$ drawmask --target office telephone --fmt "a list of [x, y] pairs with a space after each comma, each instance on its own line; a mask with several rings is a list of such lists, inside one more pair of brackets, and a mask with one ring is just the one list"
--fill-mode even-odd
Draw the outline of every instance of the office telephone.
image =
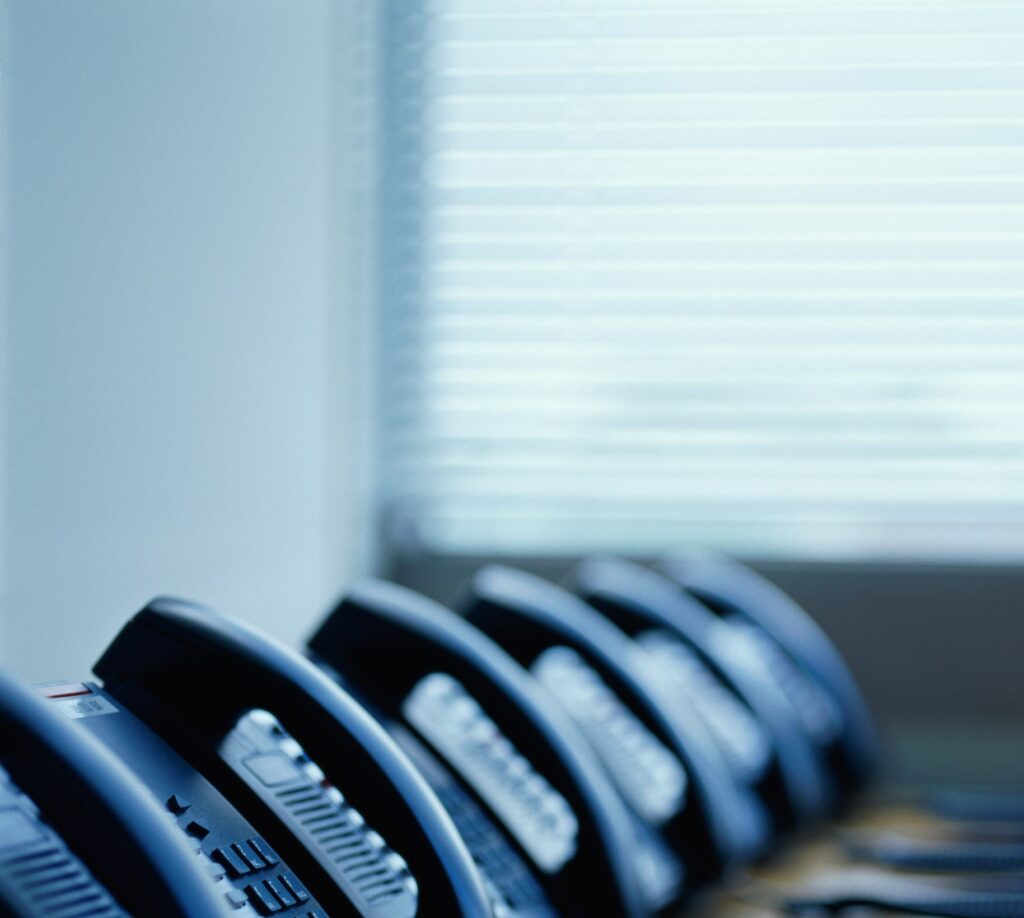
[[158, 918], [223, 918], [228, 907], [193, 856], [185, 840], [169, 822], [141, 783], [123, 764], [30, 690], [0, 675], [0, 914], [30, 918], [43, 915], [58, 918], [87, 915], [107, 918], [148, 915]]
[[415, 915], [459, 915], [485, 918], [493, 913], [478, 872], [447, 814], [413, 765], [368, 713], [310, 662], [247, 627], [180, 600], [162, 599], [152, 602], [128, 622], [95, 665], [104, 687], [85, 686], [96, 702], [114, 709], [109, 715], [84, 717], [78, 722], [112, 748], [136, 770], [196, 844], [211, 871], [235, 884], [239, 905], [280, 918], [357, 915], [367, 918], [411, 918]]
[[877, 761], [877, 741], [869, 710], [846, 663], [819, 625], [789, 596], [753, 569], [732, 559], [702, 550], [673, 555], [659, 564], [659, 570], [718, 615], [738, 625], [750, 647], [790, 701], [840, 787], [847, 796], [863, 786]]
[[818, 819], [829, 809], [832, 783], [800, 722], [776, 684], [767, 676], [758, 656], [748, 653], [734, 638], [734, 629], [695, 599], [682, 593], [671, 580], [638, 564], [614, 558], [590, 558], [575, 566], [567, 581], [582, 598], [650, 652], [654, 660], [653, 674], [666, 680], [670, 690], [688, 697], [722, 750], [737, 779], [751, 786], [765, 802], [780, 831]]
[[[524, 913], [538, 904], [548, 914], [638, 916], [651, 911], [639, 888], [633, 860], [628, 856], [634, 843], [626, 809], [573, 729], [521, 668], [494, 643], [449, 610], [405, 588], [378, 581], [366, 581], [348, 593], [308, 641], [312, 659], [344, 677], [344, 685], [374, 709], [399, 737], [412, 738], [419, 750], [428, 749], [434, 779], [450, 787], [485, 817], [476, 828], [464, 825], [466, 813], [452, 809], [491, 884], [503, 889], [509, 851], [530, 867], [525, 878], [543, 890], [543, 902], [524, 902]], [[502, 840], [497, 864], [478, 843], [477, 833]]]
[[491, 637], [552, 691], [592, 742], [626, 799], [663, 837], [685, 864], [688, 884], [693, 888], [721, 874], [729, 866], [759, 853], [767, 838], [768, 816], [761, 802], [747, 789], [734, 781], [705, 727], [684, 696], [669, 697], [649, 678], [649, 659], [625, 635], [576, 596], [550, 582], [510, 568], [490, 564], [472, 578], [458, 606], [467, 619]]
[[[676, 587], [632, 564], [596, 559], [577, 568], [572, 583], [592, 603], [538, 578], [495, 566], [480, 572], [466, 596], [467, 614], [513, 648], [511, 655], [468, 620], [401, 587], [369, 581], [346, 597], [310, 640], [311, 661], [236, 623], [179, 600], [155, 600], [128, 623], [95, 666], [102, 683], [56, 683], [28, 691], [0, 675], [0, 916], [176, 916], [273, 915], [281, 918], [453, 916], [527, 918], [674, 913], [688, 891], [705, 878], [695, 841], [714, 838], [736, 859], [743, 857], [742, 831], [728, 826], [743, 810], [757, 812], [752, 786], [725, 794], [704, 769], [737, 772], [706, 731], [684, 732], [686, 754], [667, 724], [669, 707], [687, 710], [686, 691], [670, 697], [651, 676], [683, 636], [734, 701], [753, 698], [743, 655], [715, 658], [720, 621], [702, 607], [677, 631], [673, 609], [694, 607]], [[971, 918], [1024, 918], [1024, 845], [1012, 824], [972, 829], [953, 823], [947, 838], [905, 835], [848, 837], [849, 853], [887, 867], [840, 867], [799, 886], [761, 886], [758, 896], [792, 913], [829, 913], [864, 907]], [[662, 828], [689, 806], [694, 834], [674, 839]], [[986, 801], [970, 795], [952, 802], [970, 811]], [[695, 681], [695, 701], [707, 704], [707, 681]], [[975, 871], [975, 876], [928, 876], [921, 871]], [[728, 719], [731, 709], [712, 694], [711, 709]], [[783, 744], [768, 714], [768, 747]], [[795, 724], [799, 715], [791, 698], [785, 709]]]

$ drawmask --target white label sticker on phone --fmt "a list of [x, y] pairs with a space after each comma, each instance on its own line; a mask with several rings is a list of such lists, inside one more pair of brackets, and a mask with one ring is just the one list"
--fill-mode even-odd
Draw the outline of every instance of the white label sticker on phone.
[[118, 709], [107, 699], [97, 695], [90, 695], [83, 697], [75, 697], [57, 700], [53, 703], [67, 716], [73, 719], [117, 713]]

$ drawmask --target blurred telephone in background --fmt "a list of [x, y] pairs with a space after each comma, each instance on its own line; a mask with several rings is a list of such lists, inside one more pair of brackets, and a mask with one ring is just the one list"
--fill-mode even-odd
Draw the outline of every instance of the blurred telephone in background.
[[695, 599], [682, 593], [674, 582], [659, 573], [632, 562], [606, 557], [584, 560], [571, 571], [567, 583], [596, 611], [609, 619], [647, 653], [646, 668], [663, 687], [669, 698], [686, 697], [704, 722], [738, 781], [751, 786], [771, 812], [778, 832], [819, 821], [836, 803], [837, 791], [828, 768], [789, 701], [757, 657], [740, 648], [736, 630]]
[[409, 590], [385, 582], [368, 581], [347, 594], [309, 641], [310, 654], [379, 715], [432, 779], [492, 888], [503, 896], [516, 914], [641, 915], [674, 900], [681, 879], [669, 857], [655, 904], [641, 882], [632, 853], [636, 842], [626, 808], [571, 726], [522, 669], [505, 652], [455, 613]]
[[676, 583], [680, 589], [732, 625], [737, 638], [770, 675], [787, 699], [823, 758], [841, 793], [847, 796], [864, 786], [878, 759], [877, 739], [869, 710], [845, 662], [819, 624], [788, 595], [750, 567], [725, 556], [702, 551], [676, 554], [659, 565], [659, 570]]
[[731, 866], [752, 859], [767, 847], [771, 822], [760, 800], [734, 778], [708, 730], [685, 696], [664, 697], [650, 679], [650, 668], [624, 634], [575, 595], [541, 578], [509, 567], [490, 565], [481, 569], [470, 581], [457, 604], [467, 619], [495, 640], [536, 677], [579, 726], [636, 812], [655, 828], [685, 865], [691, 889], [718, 877]]

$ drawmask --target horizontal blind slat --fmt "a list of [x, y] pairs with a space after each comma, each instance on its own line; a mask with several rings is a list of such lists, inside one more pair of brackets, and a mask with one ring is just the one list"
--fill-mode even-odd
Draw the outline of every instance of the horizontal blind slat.
[[385, 254], [385, 489], [400, 527], [441, 551], [653, 551], [685, 539], [768, 554], [946, 553], [1024, 557], [1024, 193], [1024, 2], [941, 0], [728, 0], [711, 6], [691, 0], [519, 0], [428, 0], [396, 10], [386, 51], [391, 78]]

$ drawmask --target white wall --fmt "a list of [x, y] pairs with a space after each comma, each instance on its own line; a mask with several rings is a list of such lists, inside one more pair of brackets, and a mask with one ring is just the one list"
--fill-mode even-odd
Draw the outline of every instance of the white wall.
[[368, 564], [369, 536], [365, 524], [364, 368], [359, 367], [358, 239], [346, 238], [333, 214], [347, 194], [332, 169], [340, 136], [331, 43], [339, 41], [338, 7], [321, 0], [7, 0], [7, 266], [3, 462], [2, 665], [33, 681], [81, 677], [127, 616], [157, 592], [185, 595], [237, 614], [289, 640], [297, 640], [344, 581]]

